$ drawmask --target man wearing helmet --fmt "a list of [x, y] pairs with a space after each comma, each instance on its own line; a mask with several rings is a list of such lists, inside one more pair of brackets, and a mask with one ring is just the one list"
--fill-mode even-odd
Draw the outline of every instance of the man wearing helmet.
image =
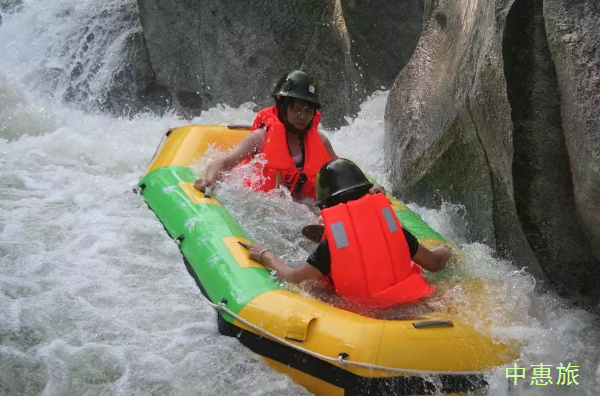
[[292, 283], [298, 283], [308, 280], [316, 280], [326, 277], [338, 293], [382, 306], [388, 306], [417, 300], [432, 293], [434, 289], [421, 276], [421, 270], [412, 261], [425, 270], [436, 272], [444, 268], [453, 251], [443, 245], [430, 250], [418, 243], [417, 239], [401, 225], [384, 194], [371, 194], [372, 185], [357, 165], [346, 159], [337, 159], [327, 163], [320, 169], [316, 178], [316, 193], [324, 224], [324, 235], [320, 244], [303, 265], [297, 268], [288, 267], [270, 250], [258, 244], [253, 244], [249, 247], [250, 257], [275, 272], [279, 278]]
[[277, 103], [273, 106], [262, 110], [257, 114], [252, 127], [252, 132], [248, 135], [224, 157], [214, 162], [207, 171], [205, 177], [195, 182], [195, 187], [201, 191], [208, 187], [213, 188], [222, 171], [229, 170], [243, 160], [261, 153], [267, 161], [262, 171], [265, 181], [261, 189], [267, 191], [285, 185], [295, 197], [315, 197], [314, 183], [316, 174], [322, 165], [337, 157], [328, 139], [317, 130], [321, 117], [320, 110], [319, 88], [316, 78], [298, 69], [287, 74], [278, 82], [272, 95]]

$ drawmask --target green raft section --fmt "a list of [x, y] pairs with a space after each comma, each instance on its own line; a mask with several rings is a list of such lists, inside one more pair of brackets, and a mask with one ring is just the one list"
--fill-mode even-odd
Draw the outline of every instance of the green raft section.
[[[279, 284], [270, 278], [269, 272], [261, 268], [252, 267], [244, 268], [239, 265], [228, 248], [223, 242], [223, 238], [234, 237], [249, 239], [247, 235], [224, 207], [208, 203], [195, 203], [179, 184], [183, 182], [193, 183], [197, 178], [189, 168], [178, 166], [166, 166], [152, 171], [140, 180], [141, 193], [149, 206], [159, 218], [172, 239], [180, 239], [180, 249], [188, 263], [209, 299], [215, 303], [226, 298], [228, 308], [237, 313], [250, 301], [266, 291], [281, 288]], [[400, 204], [393, 206], [400, 222], [420, 240], [445, 240], [422, 220], [419, 216]], [[234, 318], [222, 313], [227, 321], [232, 322]]]

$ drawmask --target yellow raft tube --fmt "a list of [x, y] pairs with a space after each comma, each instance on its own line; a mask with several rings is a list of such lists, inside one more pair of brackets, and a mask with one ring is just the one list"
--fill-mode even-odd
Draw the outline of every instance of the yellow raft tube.
[[[405, 320], [383, 320], [370, 318], [335, 307], [324, 302], [282, 289], [259, 264], [249, 259], [247, 250], [238, 245], [238, 241], [250, 242], [243, 231], [214, 197], [207, 197], [192, 187], [195, 176], [188, 167], [203, 156], [210, 145], [225, 149], [232, 147], [251, 131], [246, 127], [207, 126], [193, 125], [170, 130], [158, 150], [147, 172], [138, 185], [138, 189], [163, 223], [171, 236], [178, 242], [188, 269], [205, 295], [218, 311], [219, 329], [223, 334], [235, 336], [246, 346], [263, 357], [267, 363], [317, 395], [375, 395], [462, 394], [485, 391], [487, 384], [485, 377], [486, 371], [513, 361], [518, 357], [517, 349], [492, 340], [456, 318], [446, 314], [427, 315]], [[390, 196], [401, 221], [406, 224], [401, 216], [417, 216]], [[428, 245], [443, 242], [441, 238], [419, 238]]]

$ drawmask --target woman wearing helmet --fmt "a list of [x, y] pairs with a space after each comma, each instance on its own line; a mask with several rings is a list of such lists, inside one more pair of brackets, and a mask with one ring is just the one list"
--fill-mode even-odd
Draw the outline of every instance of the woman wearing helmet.
[[277, 84], [273, 93], [276, 105], [259, 111], [252, 126], [252, 132], [248, 135], [224, 157], [211, 164], [204, 177], [195, 181], [195, 187], [202, 192], [207, 187], [213, 188], [221, 173], [232, 168], [242, 161], [255, 155], [263, 154], [267, 162], [262, 170], [265, 181], [261, 189], [267, 191], [285, 185], [296, 198], [315, 197], [314, 185], [316, 174], [323, 164], [337, 157], [328, 139], [317, 130], [321, 115], [318, 111], [321, 107], [318, 84], [316, 78], [302, 71], [295, 70], [283, 76]]

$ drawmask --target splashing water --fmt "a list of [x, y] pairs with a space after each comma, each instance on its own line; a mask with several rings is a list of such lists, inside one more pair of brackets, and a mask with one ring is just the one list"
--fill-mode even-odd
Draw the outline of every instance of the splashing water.
[[[169, 239], [157, 218], [130, 189], [143, 173], [165, 130], [188, 123], [172, 114], [161, 117], [145, 114], [127, 120], [88, 111], [102, 96], [123, 51], [124, 38], [140, 27], [128, 14], [135, 9], [135, 1], [25, 0], [19, 12], [4, 13], [0, 31], [0, 239], [0, 395], [65, 395], [69, 394], [162, 395], [304, 395], [308, 392], [268, 366], [234, 339], [217, 335], [215, 316], [186, 270], [176, 245]], [[431, 309], [451, 312], [498, 340], [518, 339], [524, 351], [516, 366], [526, 368], [526, 378], [509, 387], [503, 367], [489, 376], [491, 395], [596, 395], [600, 385], [598, 321], [582, 310], [570, 307], [552, 294], [535, 292], [533, 277], [506, 261], [496, 259], [494, 251], [482, 244], [465, 243], [467, 224], [460, 206], [446, 204], [440, 211], [410, 206], [443, 235], [458, 244], [464, 253], [463, 263], [448, 281], [438, 283], [439, 295], [427, 303]], [[293, 202], [287, 193], [261, 196], [240, 187], [241, 171], [218, 185], [218, 196], [253, 239], [272, 247], [289, 265], [300, 265], [315, 246], [300, 236], [300, 227], [316, 218], [313, 208]], [[386, 187], [390, 187], [383, 162], [383, 115], [388, 93], [378, 92], [364, 104], [358, 117], [338, 131], [325, 131], [339, 155], [353, 159]], [[568, 365], [578, 365], [578, 385], [532, 385], [533, 365]], [[253, 103], [236, 108], [218, 106], [193, 119], [194, 123], [249, 124], [255, 115]], [[553, 367], [552, 376], [555, 384], [559, 377]], [[71, 86], [74, 97], [64, 98]], [[206, 162], [195, 165], [199, 173]], [[87, 39], [94, 32], [93, 46]]]

